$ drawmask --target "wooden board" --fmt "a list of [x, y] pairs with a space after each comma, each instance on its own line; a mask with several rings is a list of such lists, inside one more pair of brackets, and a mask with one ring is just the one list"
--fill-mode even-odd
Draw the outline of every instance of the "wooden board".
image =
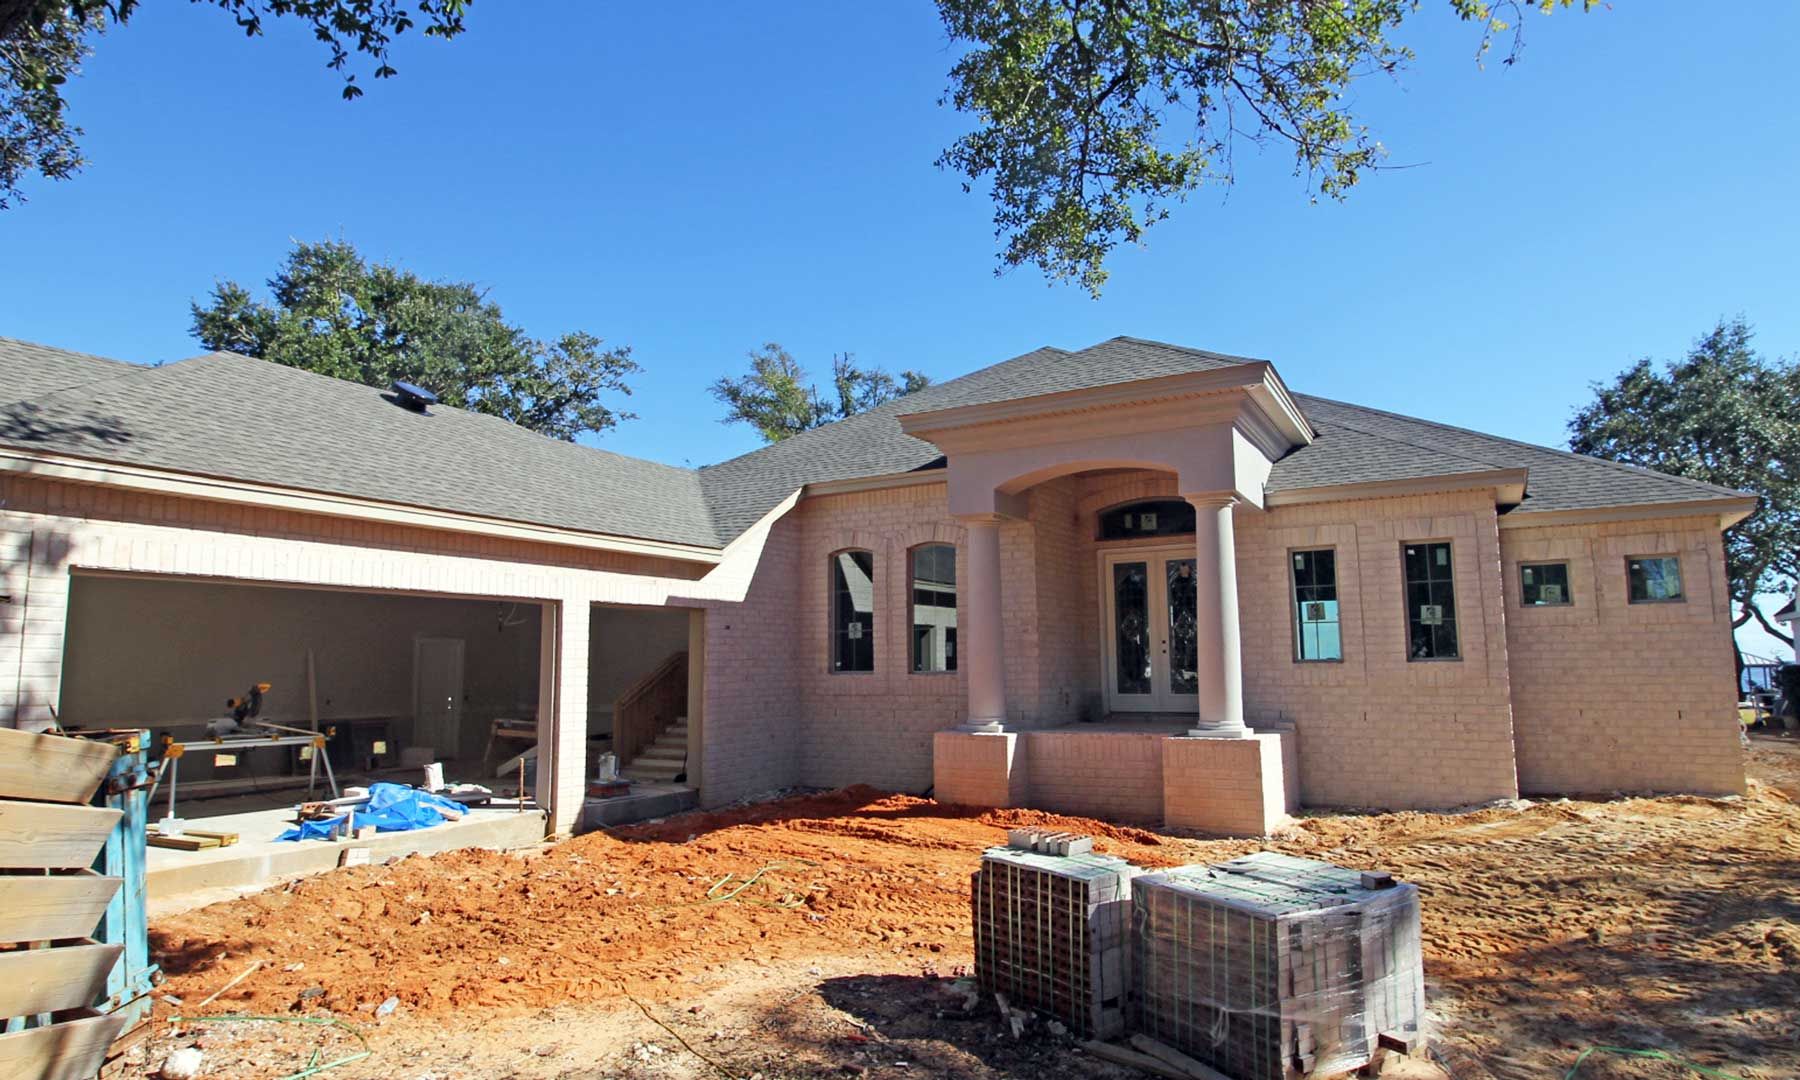
[[117, 1037], [127, 1018], [124, 1013], [110, 1015], [90, 1014], [50, 1025], [0, 1036], [0, 1075], [12, 1080], [90, 1080], [98, 1071], [111, 1044]]
[[89, 1007], [105, 995], [107, 977], [125, 947], [120, 944], [87, 943], [53, 948], [25, 949], [0, 953], [0, 1019]]
[[120, 750], [110, 743], [53, 734], [36, 734], [11, 728], [0, 728], [0, 797], [82, 804], [91, 800]]
[[47, 803], [0, 801], [0, 868], [82, 868], [90, 866], [122, 814], [119, 809]]
[[85, 873], [45, 876], [0, 876], [0, 942], [24, 942], [86, 937], [93, 932], [112, 898], [122, 884], [122, 878]]

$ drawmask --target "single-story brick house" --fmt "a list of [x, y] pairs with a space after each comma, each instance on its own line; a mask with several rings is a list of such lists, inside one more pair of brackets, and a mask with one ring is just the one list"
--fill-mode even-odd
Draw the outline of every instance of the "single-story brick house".
[[506, 718], [536, 724], [539, 792], [557, 832], [581, 827], [586, 774], [599, 745], [713, 806], [786, 786], [864, 783], [973, 804], [1019, 804], [1227, 832], [1262, 833], [1296, 806], [1438, 807], [1534, 793], [1743, 789], [1721, 531], [1755, 509], [1748, 494], [1291, 391], [1270, 363], [1124, 337], [1076, 351], [1042, 348], [720, 464], [684, 469], [551, 440], [498, 420], [227, 353], [151, 368], [0, 339], [0, 723], [159, 724], [201, 714], [241, 682], [269, 678], [272, 711], [355, 724], [375, 714], [388, 737], [466, 756]]

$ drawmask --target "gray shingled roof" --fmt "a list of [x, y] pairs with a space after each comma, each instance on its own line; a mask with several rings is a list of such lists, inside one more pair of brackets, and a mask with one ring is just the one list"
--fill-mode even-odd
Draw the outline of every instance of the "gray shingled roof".
[[[699, 470], [682, 469], [549, 439], [491, 417], [439, 406], [423, 417], [392, 404], [385, 392], [237, 355], [217, 353], [154, 369], [0, 339], [0, 387], [19, 390], [0, 395], [1, 444], [599, 533], [711, 546], [727, 544], [804, 484], [887, 475], [942, 465], [936, 447], [901, 433], [898, 416], [1213, 369], [1249, 360], [1122, 336], [1078, 351], [1043, 348], [940, 384], [853, 417]], [[1274, 464], [1270, 492], [1498, 469], [1529, 469], [1527, 498], [1513, 514], [1702, 500], [1741, 495], [1724, 488], [1327, 399], [1295, 395], [1318, 437]]]
[[1782, 621], [1790, 619], [1795, 615], [1796, 609], [1796, 602], [1791, 600], [1780, 609], [1771, 617], [1773, 621]]
[[[125, 365], [89, 370], [48, 349], [36, 358], [45, 375], [38, 384], [54, 386], [83, 372], [101, 377], [0, 408], [0, 444], [110, 461], [432, 508], [595, 533], [710, 546], [718, 544], [693, 471], [550, 439], [494, 417], [438, 406], [425, 415], [400, 407], [384, 391], [234, 354], [218, 352], [160, 367]], [[36, 348], [9, 342], [7, 352]]]
[[137, 365], [66, 350], [52, 348], [0, 337], [0, 404], [11, 404], [138, 369]]

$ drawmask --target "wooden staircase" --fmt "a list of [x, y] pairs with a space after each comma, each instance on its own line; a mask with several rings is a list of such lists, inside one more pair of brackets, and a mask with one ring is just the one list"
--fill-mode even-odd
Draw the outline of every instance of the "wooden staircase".
[[614, 750], [621, 764], [621, 776], [633, 781], [671, 783], [686, 772], [688, 739], [687, 704], [688, 676], [688, 654], [684, 651], [671, 654], [641, 678], [619, 698], [614, 708]]
[[620, 771], [625, 778], [636, 781], [671, 783], [686, 772], [688, 745], [688, 723], [686, 717], [681, 717], [668, 727], [647, 747]]

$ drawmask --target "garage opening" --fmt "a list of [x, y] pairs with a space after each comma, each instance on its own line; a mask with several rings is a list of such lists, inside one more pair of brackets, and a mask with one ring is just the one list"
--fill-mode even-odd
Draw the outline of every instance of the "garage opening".
[[[293, 729], [332, 731], [326, 753], [341, 785], [383, 778], [418, 783], [426, 763], [442, 763], [445, 782], [504, 783], [502, 765], [536, 743], [541, 617], [537, 604], [124, 576], [76, 575], [71, 584], [61, 697], [62, 722], [81, 727], [143, 727], [181, 741], [205, 742], [233, 699], [266, 682], [259, 719]], [[224, 753], [188, 752], [181, 759], [178, 816], [198, 817], [295, 804], [314, 770], [310, 746], [272, 746]]]

